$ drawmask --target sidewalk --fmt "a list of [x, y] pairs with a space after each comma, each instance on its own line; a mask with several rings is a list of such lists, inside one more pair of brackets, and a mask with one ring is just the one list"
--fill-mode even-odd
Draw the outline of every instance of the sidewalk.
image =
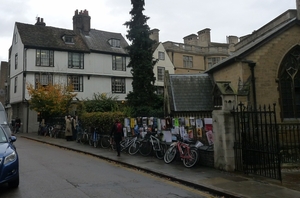
[[144, 157], [137, 154], [137, 155], [132, 156], [122, 152], [121, 157], [117, 157], [115, 152], [108, 149], [95, 148], [88, 145], [82, 145], [73, 141], [68, 142], [64, 139], [56, 139], [48, 137], [39, 136], [35, 133], [22, 133], [15, 135], [19, 138], [25, 138], [38, 141], [81, 152], [93, 155], [101, 158], [120, 163], [127, 166], [137, 168], [156, 175], [168, 178], [171, 180], [181, 182], [189, 186], [204, 190], [216, 195], [227, 197], [242, 197], [285, 198], [300, 198], [300, 169], [288, 170], [283, 170], [282, 174], [283, 178], [283, 182], [266, 178], [238, 174], [221, 171], [211, 168], [201, 166], [197, 166], [192, 168], [186, 168], [181, 161], [166, 164], [162, 161], [154, 157]]

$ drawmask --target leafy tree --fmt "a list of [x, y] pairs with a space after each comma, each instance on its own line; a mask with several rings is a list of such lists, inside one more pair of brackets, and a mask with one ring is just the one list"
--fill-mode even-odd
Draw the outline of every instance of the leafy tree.
[[27, 89], [30, 96], [31, 97], [29, 101], [30, 109], [38, 112], [41, 114], [41, 118], [49, 118], [61, 115], [65, 115], [67, 114], [73, 98], [77, 95], [76, 93], [72, 93], [73, 87], [71, 86], [65, 86], [58, 84], [50, 85], [46, 86], [38, 85], [36, 89], [32, 84], [27, 84]]
[[129, 106], [132, 107], [136, 115], [133, 116], [138, 116], [146, 113], [144, 109], [154, 108], [159, 105], [156, 103], [163, 103], [155, 93], [156, 88], [154, 87], [155, 79], [153, 69], [154, 65], [158, 61], [153, 58], [153, 51], [152, 45], [156, 42], [150, 39], [150, 29], [147, 23], [148, 17], [143, 14], [145, 4], [144, 0], [130, 0], [133, 7], [130, 12], [132, 19], [124, 24], [129, 29], [126, 36], [129, 41], [131, 41], [131, 45], [129, 45], [127, 49], [130, 57], [130, 62], [128, 66], [131, 70], [133, 77], [132, 88], [133, 86], [133, 91], [128, 94], [126, 98]]
[[118, 108], [117, 96], [108, 96], [107, 94], [103, 93], [102, 94], [98, 93], [94, 93], [92, 99], [86, 99], [84, 102], [86, 112], [103, 112], [116, 111], [120, 108]]

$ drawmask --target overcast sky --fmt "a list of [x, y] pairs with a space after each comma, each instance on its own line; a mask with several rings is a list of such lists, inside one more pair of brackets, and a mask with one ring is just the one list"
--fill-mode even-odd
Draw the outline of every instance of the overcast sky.
[[[145, 0], [145, 9], [144, 14], [151, 18], [147, 21], [150, 29], [156, 28], [160, 30], [160, 42], [170, 41], [182, 43], [184, 37], [191, 34], [195, 34], [202, 29], [211, 28], [211, 42], [217, 42], [226, 43], [226, 36], [232, 35], [240, 37], [251, 33], [289, 9], [296, 9], [296, 0], [195, 0]], [[8, 61], [8, 51], [11, 46], [15, 22], [35, 24], [37, 17], [43, 18], [46, 25], [66, 29], [72, 29], [72, 18], [76, 9], [81, 10], [88, 10], [91, 20], [91, 28], [101, 30], [120, 33], [126, 38], [127, 28], [123, 24], [131, 19], [129, 12], [132, 9], [131, 0], [54, 0], [47, 1], [33, 0], [0, 0], [1, 9], [0, 16], [0, 61]]]

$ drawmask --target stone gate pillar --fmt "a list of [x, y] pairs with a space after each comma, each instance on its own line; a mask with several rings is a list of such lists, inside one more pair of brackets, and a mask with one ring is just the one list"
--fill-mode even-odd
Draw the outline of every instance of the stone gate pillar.
[[234, 148], [234, 122], [233, 117], [231, 114], [230, 110], [225, 110], [221, 109], [223, 110], [214, 110], [212, 114], [213, 123], [214, 135], [214, 167], [217, 169], [228, 171], [234, 171], [235, 167]]

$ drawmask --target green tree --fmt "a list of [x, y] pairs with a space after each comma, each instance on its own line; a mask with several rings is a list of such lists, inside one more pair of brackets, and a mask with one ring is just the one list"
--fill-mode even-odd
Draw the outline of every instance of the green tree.
[[156, 104], [163, 104], [159, 97], [155, 93], [156, 89], [154, 85], [155, 81], [155, 78], [153, 70], [154, 66], [157, 61], [153, 57], [153, 51], [152, 45], [156, 42], [150, 39], [150, 29], [147, 23], [148, 17], [143, 14], [145, 2], [144, 0], [131, 0], [132, 8], [130, 12], [132, 17], [130, 21], [125, 22], [125, 26], [129, 29], [126, 36], [129, 41], [131, 41], [131, 45], [129, 45], [127, 49], [130, 57], [130, 61], [127, 67], [131, 68], [131, 72], [133, 76], [133, 81], [132, 83], [133, 91], [128, 94], [126, 98], [129, 106], [133, 107], [136, 116], [145, 115], [149, 109], [154, 108], [160, 105]]
[[118, 99], [117, 96], [108, 96], [107, 94], [103, 93], [94, 93], [92, 99], [86, 99], [84, 102], [84, 104], [86, 112], [106, 112], [115, 111], [119, 110], [117, 99]]

